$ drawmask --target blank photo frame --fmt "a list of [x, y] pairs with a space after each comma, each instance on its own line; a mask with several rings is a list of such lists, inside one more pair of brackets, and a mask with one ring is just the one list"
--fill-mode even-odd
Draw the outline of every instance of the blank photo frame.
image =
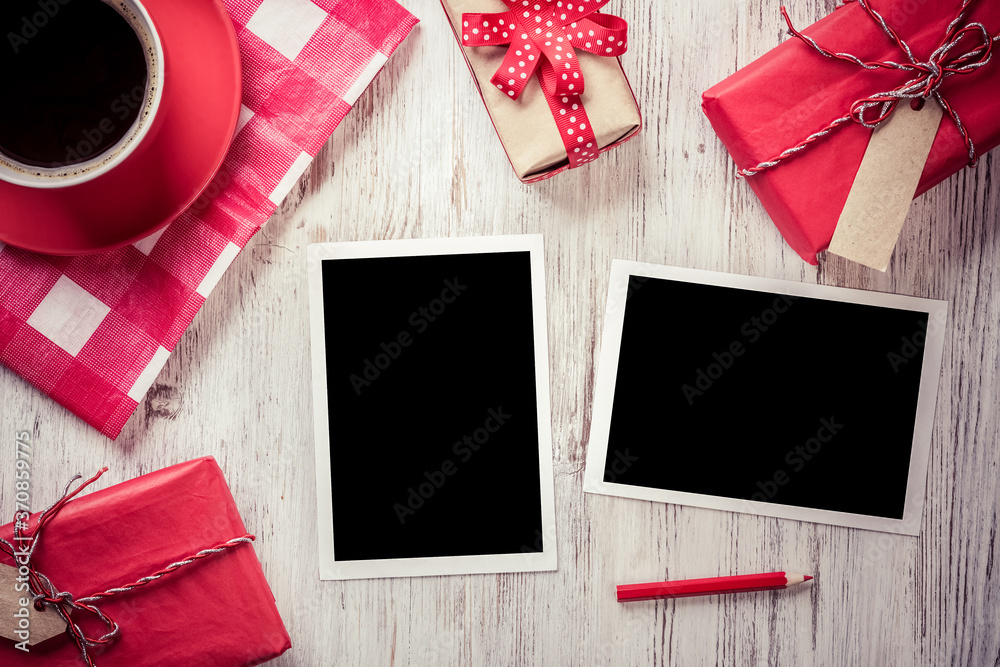
[[947, 309], [944, 301], [615, 260], [612, 267], [584, 483], [587, 492], [914, 535], [919, 532]]
[[308, 251], [321, 580], [556, 570], [556, 549], [542, 236], [355, 242], [311, 245]]

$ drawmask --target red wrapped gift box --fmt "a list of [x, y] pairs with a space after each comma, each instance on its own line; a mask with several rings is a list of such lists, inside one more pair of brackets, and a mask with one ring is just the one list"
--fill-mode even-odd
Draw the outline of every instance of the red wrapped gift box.
[[[703, 109], [740, 170], [750, 168], [781, 153], [847, 113], [856, 101], [880, 92], [893, 90], [914, 77], [910, 72], [887, 69], [868, 70], [840, 60], [824, 57], [798, 39], [790, 39], [704, 93]], [[817, 264], [816, 255], [828, 246], [873, 131], [855, 122], [849, 122], [784, 162], [746, 179], [791, 247], [808, 263]], [[939, 90], [960, 116], [980, 156], [1000, 143], [1000, 47], [995, 42], [992, 62], [971, 73], [948, 77]], [[857, 2], [850, 2], [802, 32], [829, 50], [852, 54], [866, 61], [910, 62]], [[916, 3], [906, 0], [874, 0], [869, 3], [910, 46], [919, 61], [934, 52], [963, 6], [962, 0], [939, 0]], [[968, 150], [954, 122], [946, 115], [936, 136], [915, 194], [916, 197], [968, 165]], [[994, 36], [1000, 29], [1000, 1], [980, 0], [970, 4], [963, 23], [981, 22]]]
[[[247, 533], [220, 468], [212, 457], [205, 457], [157, 471], [69, 501], [47, 525], [32, 562], [59, 589], [80, 598], [143, 578], [181, 559]], [[281, 655], [291, 645], [252, 544], [242, 544], [183, 567], [140, 588], [94, 603], [121, 626], [121, 635], [108, 646], [88, 651], [100, 667], [111, 665], [255, 665]], [[0, 639], [0, 665], [84, 665], [79, 649], [67, 634], [22, 651], [8, 641]], [[100, 636], [106, 629], [75, 612], [73, 618], [92, 636]], [[0, 536], [10, 541], [13, 535], [13, 524], [0, 527]], [[13, 564], [7, 554], [0, 554], [0, 563]]]

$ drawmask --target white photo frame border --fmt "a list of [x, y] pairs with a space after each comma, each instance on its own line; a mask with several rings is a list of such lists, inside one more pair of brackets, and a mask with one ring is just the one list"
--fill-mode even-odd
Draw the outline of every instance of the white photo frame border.
[[[543, 237], [538, 234], [488, 237], [464, 237], [344, 242], [312, 244], [307, 249], [307, 272], [309, 300], [318, 515], [318, 534], [321, 580], [335, 580], [548, 571], [557, 570], [551, 410], [549, 388], [548, 352]], [[542, 533], [542, 551], [503, 554], [336, 561], [334, 548], [330, 440], [326, 366], [325, 315], [322, 273], [323, 262], [328, 260], [518, 252], [529, 252], [532, 310]]]
[[[926, 477], [943, 350], [948, 303], [941, 300], [717, 272], [622, 260], [612, 260], [604, 327], [597, 368], [591, 429], [585, 466], [584, 492], [629, 498], [894, 533], [914, 536], [919, 534], [926, 492]], [[869, 305], [926, 313], [928, 318], [902, 520], [891, 518], [645, 487], [603, 481], [604, 475], [629, 281], [631, 276], [661, 279], [841, 302]]]

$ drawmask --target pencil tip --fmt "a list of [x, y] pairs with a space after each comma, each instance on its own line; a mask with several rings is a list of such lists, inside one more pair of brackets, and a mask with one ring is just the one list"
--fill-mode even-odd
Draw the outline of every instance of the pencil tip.
[[807, 581], [812, 579], [815, 577], [808, 575], [803, 575], [804, 579], [804, 581]]

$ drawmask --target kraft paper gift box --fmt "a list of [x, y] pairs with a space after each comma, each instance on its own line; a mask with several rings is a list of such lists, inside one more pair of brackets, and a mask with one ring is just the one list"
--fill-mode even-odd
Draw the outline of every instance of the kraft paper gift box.
[[[601, 152], [609, 150], [634, 137], [641, 128], [641, 116], [633, 93], [617, 56], [628, 47], [624, 34], [625, 22], [607, 14], [594, 13], [585, 19], [598, 25], [585, 24], [564, 13], [560, 0], [541, 0], [526, 7], [521, 2], [494, 0], [442, 0], [442, 4], [496, 131], [516, 175], [522, 182], [531, 183], [549, 178], [569, 168], [590, 162]], [[518, 63], [526, 63], [530, 69], [535, 61], [527, 59], [542, 49], [548, 53], [553, 68], [564, 66], [573, 56], [554, 52], [561, 35], [566, 35], [561, 47], [568, 51], [572, 44], [585, 90], [577, 99], [568, 91], [566, 114], [560, 114], [550, 104], [536, 74], [527, 75], [522, 92]], [[546, 33], [530, 34], [530, 28], [520, 23], [508, 30], [510, 23], [486, 26], [483, 33], [471, 33], [479, 28], [465, 25], [469, 14], [477, 16], [508, 12], [513, 7], [527, 12], [535, 15], [534, 6], [540, 7], [542, 15], [552, 11], [555, 26], [545, 26], [546, 32], [554, 30], [551, 51], [542, 42], [536, 43], [531, 37], [543, 38]], [[577, 124], [569, 125], [574, 102], [585, 109], [596, 142], [581, 141]], [[511, 79], [519, 89], [517, 95], [511, 96], [508, 89], [500, 89], [492, 78], [511, 62], [518, 70]], [[469, 43], [482, 42], [481, 34], [488, 34], [496, 41], [513, 40], [511, 44], [474, 46]], [[515, 61], [504, 60], [524, 49], [524, 44], [535, 47], [533, 51], [527, 50]], [[598, 39], [614, 34], [616, 39], [597, 45]], [[586, 51], [592, 33], [589, 49], [602, 51], [602, 56]], [[574, 135], [564, 142], [566, 130], [574, 130]], [[565, 96], [556, 94], [557, 105]], [[587, 10], [603, 2], [587, 4]], [[526, 42], [520, 36], [531, 34]], [[586, 143], [597, 143], [588, 150]]]

